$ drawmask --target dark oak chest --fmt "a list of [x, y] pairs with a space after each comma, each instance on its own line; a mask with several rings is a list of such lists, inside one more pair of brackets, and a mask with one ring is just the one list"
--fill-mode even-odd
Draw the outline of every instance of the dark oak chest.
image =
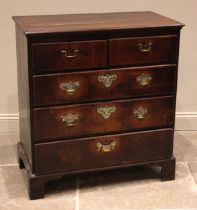
[[124, 13], [36, 16], [23, 16], [13, 17], [16, 23], [16, 35], [18, 70], [18, 81], [20, 124], [20, 142], [18, 146], [18, 156], [20, 168], [26, 168], [30, 198], [34, 199], [43, 197], [46, 182], [68, 174], [72, 174], [125, 167], [143, 164], [161, 166], [161, 177], [162, 181], [174, 179], [175, 175], [175, 159], [173, 155], [173, 141], [175, 114], [177, 78], [180, 31], [183, 24], [151, 12], [128, 12]]

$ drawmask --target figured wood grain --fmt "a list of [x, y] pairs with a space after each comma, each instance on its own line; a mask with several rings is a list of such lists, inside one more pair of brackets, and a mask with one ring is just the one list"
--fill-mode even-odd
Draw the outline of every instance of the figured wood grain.
[[[131, 100], [94, 103], [79, 105], [73, 105], [57, 107], [34, 109], [35, 139], [37, 141], [57, 140], [60, 138], [65, 138], [84, 137], [98, 134], [102, 135], [106, 134], [110, 132], [116, 132], [133, 131], [139, 129], [157, 128], [167, 126], [172, 126], [174, 110], [173, 109], [174, 98], [171, 96], [167, 97], [158, 97], [147, 99], [141, 99]], [[110, 115], [109, 119], [105, 119], [102, 115], [97, 112], [97, 108], [107, 106], [109, 107], [114, 106], [116, 109], [116, 111]], [[73, 126], [67, 127], [66, 123], [62, 122], [62, 118], [68, 115], [69, 113], [73, 115], [78, 115], [78, 119]], [[138, 109], [140, 106], [144, 109], [148, 109], [148, 113], [144, 119], [139, 119], [134, 116], [134, 110]]]
[[83, 31], [88, 31], [93, 30], [91, 31], [122, 29], [139, 29], [161, 27], [177, 27], [182, 28], [183, 24], [179, 22], [155, 13], [148, 11], [143, 12], [127, 12], [111, 13], [77, 14], [55, 15], [26, 16], [14, 16], [13, 19], [21, 28], [26, 34], [51, 33], [60, 32]]
[[[95, 167], [97, 168], [102, 167], [120, 165], [145, 161], [164, 159], [170, 158], [172, 154], [173, 134], [173, 129], [166, 129], [164, 130], [149, 131], [143, 132], [133, 133], [129, 133], [118, 135], [111, 135], [107, 136], [84, 139], [65, 141], [54, 142], [46, 144], [35, 144], [36, 164], [36, 175], [54, 173], [64, 171], [71, 171], [78, 170], [87, 169]], [[97, 144], [98, 142], [104, 144], [108, 144], [111, 142], [116, 142], [116, 145], [113, 150], [106, 152], [98, 151]]]
[[[172, 36], [168, 36], [138, 37], [126, 38], [114, 39], [110, 39], [109, 42], [109, 65], [112, 66], [132, 65], [147, 64], [168, 63], [176, 63], [177, 54], [176, 51], [178, 43], [178, 36], [174, 35]], [[145, 52], [141, 51], [139, 45], [147, 45], [150, 44], [150, 48], [149, 51]]]
[[[76, 69], [93, 68], [97, 67], [97, 68], [106, 66], [107, 58], [107, 40], [95, 40], [93, 41], [85, 41], [71, 42], [49, 43], [37, 43], [32, 45], [32, 69], [38, 71], [43, 72], [47, 70], [55, 70], [64, 69], [68, 70]], [[70, 50], [69, 49], [73, 50], [77, 50], [73, 58], [69, 58], [65, 56], [62, 51]]]
[[[176, 65], [164, 65], [162, 66], [153, 66], [137, 67], [121, 69], [99, 70], [91, 71], [75, 72], [60, 74], [36, 75], [33, 78], [34, 106], [46, 106], [60, 104], [67, 104], [84, 102], [99, 101], [97, 100], [121, 99], [131, 97], [131, 98], [143, 96], [152, 96], [162, 94], [172, 94], [175, 92], [176, 82], [176, 73], [177, 69]], [[72, 95], [69, 95], [66, 90], [60, 89], [60, 84], [65, 83], [71, 82], [79, 82], [79, 86]], [[105, 83], [99, 82], [98, 77], [101, 76], [107, 76], [105, 75], [114, 75], [118, 78], [114, 79], [109, 87], [105, 87]], [[148, 85], [142, 86], [137, 78], [144, 74], [145, 75], [151, 76], [151, 80]]]

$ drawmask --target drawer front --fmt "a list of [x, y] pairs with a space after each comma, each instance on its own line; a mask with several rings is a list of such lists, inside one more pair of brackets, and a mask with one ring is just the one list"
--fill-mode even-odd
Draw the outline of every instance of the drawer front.
[[40, 43], [32, 44], [32, 68], [38, 71], [53, 70], [64, 69], [69, 70], [74, 69], [87, 68], [102, 67], [106, 66], [106, 40], [97, 40], [95, 41], [80, 41], [72, 42], [50, 43]]
[[174, 117], [174, 98], [169, 96], [170, 97], [158, 97], [147, 99], [128, 100], [96, 103], [76, 105], [72, 105], [57, 107], [34, 109], [34, 130], [35, 140], [44, 141], [61, 138], [86, 137], [96, 134], [101, 134], [113, 132], [127, 131], [139, 129], [157, 128], [172, 125]]
[[139, 64], [168, 63], [172, 63], [176, 62], [177, 58], [178, 37], [175, 35], [171, 36], [146, 37], [129, 38], [113, 39], [112, 38], [109, 42], [109, 63], [111, 66], [132, 65]]
[[49, 105], [65, 103], [82, 102], [94, 101], [98, 100], [107, 99], [113, 99], [131, 97], [152, 95], [167, 94], [173, 93], [175, 91], [176, 83], [176, 65], [171, 65], [167, 66], [161, 66], [147, 67], [135, 68], [108, 70], [94, 71], [90, 72], [70, 73], [50, 75], [35, 75], [33, 78], [34, 102], [34, 106], [45, 105]]
[[35, 161], [36, 167], [35, 167], [37, 175], [44, 174], [60, 172], [69, 172], [94, 168], [109, 167], [140, 162], [154, 160], [169, 158], [172, 156], [173, 130], [169, 129], [164, 129], [160, 130], [150, 131], [134, 133], [129, 133], [117, 135], [112, 135], [101, 137], [64, 141], [57, 142], [36, 144], [35, 147]]

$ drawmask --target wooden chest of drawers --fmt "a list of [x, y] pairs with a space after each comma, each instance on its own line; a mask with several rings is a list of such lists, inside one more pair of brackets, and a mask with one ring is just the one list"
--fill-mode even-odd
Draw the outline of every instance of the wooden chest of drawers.
[[161, 177], [162, 181], [175, 179], [175, 159], [173, 155], [173, 140], [177, 79], [180, 30], [183, 24], [151, 12], [68, 15], [40, 16], [23, 16], [13, 17], [16, 24], [16, 32], [18, 71], [19, 104], [20, 116], [20, 142], [18, 146], [18, 154], [19, 166], [26, 169], [30, 198], [34, 199], [44, 197], [45, 183], [68, 174], [74, 174], [99, 170], [104, 170], [137, 165], [157, 165], [161, 167]]

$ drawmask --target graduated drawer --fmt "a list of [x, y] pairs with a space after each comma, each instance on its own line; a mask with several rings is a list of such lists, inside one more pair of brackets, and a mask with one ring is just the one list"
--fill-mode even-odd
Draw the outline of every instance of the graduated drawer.
[[123, 69], [103, 70], [87, 72], [69, 73], [60, 74], [40, 75], [35, 75], [33, 78], [34, 104], [35, 106], [44, 105], [51, 105], [66, 103], [94, 101], [98, 100], [107, 99], [111, 99], [141, 96], [151, 95], [168, 94], [175, 92], [176, 82], [176, 65], [168, 65], [166, 66], [155, 66]]
[[150, 131], [134, 133], [130, 133], [115, 135], [110, 135], [101, 137], [97, 137], [65, 141], [61, 141], [49, 143], [43, 143], [35, 145], [35, 171], [37, 175], [42, 174], [54, 173], [59, 172], [69, 172], [82, 170], [87, 169], [93, 169], [107, 167], [120, 166], [120, 165], [136, 163], [145, 161], [158, 160], [172, 157], [173, 129], [163, 129], [161, 130]]
[[175, 35], [170, 35], [168, 36], [161, 36], [143, 37], [127, 38], [113, 39], [109, 40], [109, 65], [111, 66], [134, 65], [143, 64], [168, 63], [172, 63], [176, 62], [177, 58], [178, 46], [178, 37]]
[[45, 43], [38, 43], [32, 44], [32, 69], [43, 72], [49, 70], [56, 70], [65, 69], [67, 70], [85, 68], [103, 67], [106, 66], [106, 40], [95, 40], [93, 41], [83, 41], [67, 42]]
[[104, 134], [112, 132], [120, 132], [141, 129], [156, 128], [170, 126], [173, 124], [174, 114], [174, 98], [170, 96], [168, 97], [158, 97], [146, 99], [128, 100], [93, 103], [77, 105], [73, 105], [45, 108], [39, 108], [34, 110], [34, 134], [35, 140], [44, 141], [61, 138], [66, 139], [76, 137], [85, 137], [98, 134]]

